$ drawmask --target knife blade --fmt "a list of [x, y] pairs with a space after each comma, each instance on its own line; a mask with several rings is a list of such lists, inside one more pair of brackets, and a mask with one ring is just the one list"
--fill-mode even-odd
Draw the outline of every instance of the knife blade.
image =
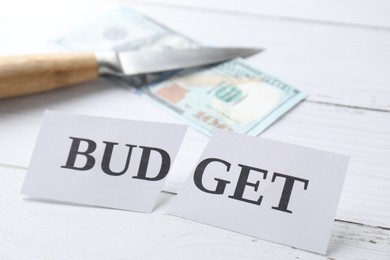
[[51, 90], [89, 81], [95, 80], [101, 76], [109, 75], [122, 76], [126, 76], [167, 71], [217, 63], [239, 57], [244, 58], [262, 51], [264, 49], [246, 48], [201, 48], [199, 49], [187, 49], [156, 51], [105, 52], [101, 53], [69, 53], [37, 55], [29, 55], [5, 57], [0, 57], [0, 98], [5, 98], [37, 93]]
[[239, 57], [244, 58], [262, 51], [262, 49], [246, 48], [202, 48], [198, 49], [184, 49], [157, 51], [144, 51], [114, 52], [96, 53], [97, 61], [99, 65], [99, 71], [101, 75], [107, 74], [123, 76], [124, 75], [133, 75], [160, 72], [187, 68], [217, 63]]

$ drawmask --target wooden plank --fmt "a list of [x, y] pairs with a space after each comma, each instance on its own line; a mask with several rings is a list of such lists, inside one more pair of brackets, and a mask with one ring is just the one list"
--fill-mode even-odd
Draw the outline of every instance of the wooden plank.
[[[377, 226], [390, 227], [390, 160], [390, 134], [390, 113], [364, 110], [326, 105], [309, 102], [304, 102], [263, 133], [260, 137], [286, 142], [348, 155], [351, 159], [336, 218], [343, 220], [362, 223]], [[175, 172], [190, 172], [193, 166], [189, 164], [183, 164], [181, 160], [182, 165], [173, 172], [166, 189], [172, 192], [178, 191], [186, 176]], [[197, 154], [205, 144], [205, 140], [191, 136], [195, 140], [185, 145], [194, 151], [194, 158], [197, 158]]]
[[390, 134], [390, 113], [362, 110], [340, 107], [322, 105], [314, 103], [305, 102], [265, 132], [261, 137], [287, 142], [349, 155], [351, 159], [341, 198], [337, 219], [388, 227], [390, 227], [390, 160]]
[[[304, 102], [285, 116], [262, 135], [262, 137], [340, 153], [351, 156], [351, 161], [343, 192], [337, 217], [339, 219], [377, 226], [390, 227], [390, 163], [388, 159], [390, 155], [390, 113], [333, 106], [308, 102]], [[97, 84], [89, 84], [64, 90], [23, 98], [7, 100], [0, 103], [0, 163], [4, 165], [12, 165], [27, 167], [33, 150], [35, 140], [38, 132], [44, 109], [48, 108], [57, 110], [84, 114], [141, 120], [163, 121], [174, 123], [180, 123], [177, 119], [161, 110], [156, 106], [132, 94], [129, 90], [107, 84], [102, 81]], [[176, 192], [191, 170], [208, 139], [194, 130], [189, 135], [178, 158], [178, 163], [173, 170], [167, 182], [166, 190]]]
[[[364, 27], [351, 27], [324, 23], [320, 24], [284, 19], [274, 19], [269, 17], [244, 15], [240, 13], [230, 13], [191, 9], [168, 5], [148, 4], [136, 2], [133, 6], [165, 24], [209, 46], [246, 46], [265, 47], [267, 51], [248, 60], [259, 69], [274, 75], [287, 82], [308, 91], [310, 100], [348, 106], [390, 111], [390, 92], [386, 90], [390, 84], [390, 78], [387, 73], [390, 67], [390, 35], [387, 29]], [[105, 1], [98, 2], [91, 11], [90, 2], [77, 3], [78, 9], [74, 10], [74, 1], [54, 3], [53, 1], [36, 0], [40, 2], [18, 4], [21, 0], [12, 2], [6, 9], [11, 11], [4, 14], [5, 10], [1, 11], [1, 17], [8, 20], [8, 26], [3, 33], [8, 36], [0, 44], [0, 53], [31, 52], [43, 52], [48, 50], [47, 41], [63, 34], [76, 26], [115, 6]], [[45, 6], [52, 11], [44, 13], [39, 11], [39, 6]], [[24, 35], [16, 34], [12, 30], [21, 30], [26, 31]], [[25, 44], [25, 38], [31, 39], [28, 45]], [[68, 14], [72, 12], [72, 20], [68, 19]], [[234, 2], [226, 1], [227, 6]], [[38, 20], [36, 13], [41, 13]], [[53, 22], [47, 24], [47, 19]]]
[[93, 83], [89, 83], [55, 91], [29, 96], [12, 99], [2, 100], [0, 104], [0, 163], [25, 167], [28, 165], [43, 116], [44, 110], [49, 109], [67, 112], [98, 116], [139, 120], [143, 120], [173, 122], [179, 122], [172, 116], [164, 112], [157, 106], [140, 98], [129, 89], [121, 87], [117, 85], [104, 80], [101, 80]]
[[172, 28], [188, 35], [207, 45], [218, 46], [245, 46], [266, 47], [266, 52], [249, 59], [249, 63], [261, 70], [277, 76], [286, 81], [309, 92], [309, 100], [355, 107], [359, 107], [390, 111], [390, 92], [386, 90], [390, 84], [388, 73], [390, 66], [390, 35], [387, 30], [375, 30], [368, 28], [354, 28], [324, 24], [315, 24], [295, 22], [288, 20], [276, 20], [258, 17], [184, 9], [174, 7], [154, 6], [136, 3], [137, 9], [162, 22]]
[[163, 192], [153, 214], [147, 214], [70, 204], [41, 201], [24, 197], [19, 194], [25, 172], [25, 170], [0, 167], [0, 203], [3, 209], [0, 213], [0, 223], [7, 223], [0, 230], [0, 259], [73, 259], [77, 258], [110, 259], [126, 258], [145, 259], [153, 258], [166, 259], [284, 259], [388, 259], [390, 253], [387, 249], [390, 245], [390, 230], [348, 223], [335, 222], [333, 230], [327, 257], [284, 246], [210, 226], [174, 217], [166, 214], [168, 206], [174, 196]]
[[273, 17], [277, 19], [287, 19], [308, 20], [308, 22], [316, 22], [335, 23], [349, 26], [353, 25], [390, 28], [390, 3], [385, 0], [346, 0], [342, 1], [332, 0], [325, 1], [317, 0], [298, 0], [293, 2], [284, 0], [275, 0], [271, 1], [263, 0], [248, 0], [240, 1], [239, 4], [235, 1], [217, 0], [212, 1], [204, 0], [183, 0], [179, 1], [175, 0], [152, 0], [142, 1], [136, 0], [130, 2], [141, 3], [148, 3], [158, 5], [162, 4], [183, 7], [193, 9], [200, 9], [213, 10], [219, 12], [225, 12], [243, 13], [243, 15], [253, 15]]
[[[310, 102], [305, 102], [264, 133], [264, 137], [352, 155], [352, 159], [336, 218], [378, 226], [389, 227], [390, 215], [389, 114], [373, 110], [389, 111], [390, 94], [388, 88], [390, 81], [388, 74], [390, 56], [389, 17], [389, 3], [383, 0], [365, 1], [316, 1], [300, 0], [296, 2], [251, 0], [244, 2], [224, 1], [162, 0], [163, 2], [136, 2], [136, 7], [178, 30], [207, 44], [265, 46], [269, 51], [249, 61], [256, 66], [310, 92]], [[9, 100], [0, 103], [0, 182], [0, 223], [7, 223], [0, 230], [0, 258], [8, 259], [87, 258], [155, 258], [156, 254], [161, 259], [238, 259], [273, 258], [326, 259], [321, 256], [165, 215], [172, 195], [163, 195], [155, 212], [149, 215], [90, 207], [40, 202], [32, 199], [21, 199], [19, 192], [26, 167], [30, 158], [44, 109], [49, 108], [64, 111], [103, 116], [171, 122], [178, 122], [151, 104], [145, 104], [126, 90], [103, 82], [93, 85], [85, 85], [68, 90], [26, 98]], [[24, 38], [30, 38], [36, 51], [47, 49], [38, 42], [54, 32], [61, 34], [81, 21], [76, 19], [103, 9], [77, 5], [72, 1], [62, 4], [40, 0], [29, 3], [16, 0], [7, 3], [7, 8], [0, 8], [0, 22], [10, 27], [4, 31], [6, 46], [18, 51], [25, 50], [25, 40], [16, 43], [7, 37], [15, 34], [9, 28], [25, 32]], [[335, 222], [327, 257], [334, 259], [390, 259], [390, 234], [388, 229], [340, 222]], [[185, 159], [175, 176], [171, 175], [166, 189], [177, 189], [190, 167]], [[190, 151], [199, 152], [206, 138], [196, 134], [191, 136]], [[369, 108], [369, 110], [342, 107], [344, 106]], [[315, 102], [342, 105], [332, 106]], [[51, 12], [42, 12], [42, 6]], [[19, 27], [15, 27], [15, 21], [19, 21]], [[16, 165], [19, 169], [8, 165]]]

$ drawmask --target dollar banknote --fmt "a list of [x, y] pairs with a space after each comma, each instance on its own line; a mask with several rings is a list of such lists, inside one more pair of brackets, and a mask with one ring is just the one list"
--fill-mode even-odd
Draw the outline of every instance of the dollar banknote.
[[[122, 51], [138, 51], [143, 50], [156, 51], [168, 49], [196, 48], [202, 46], [192, 39], [184, 35], [180, 34], [149, 17], [142, 14], [125, 5], [113, 9], [81, 26], [72, 30], [61, 37], [52, 41], [63, 48], [73, 51], [105, 51], [109, 50]], [[161, 78], [166, 78], [169, 73], [154, 73], [145, 75], [125, 77], [121, 79], [117, 78], [112, 79], [117, 82], [136, 87], [142, 87]]]
[[[242, 59], [237, 59], [215, 66], [211, 66], [195, 69], [190, 69], [174, 72], [153, 74], [124, 78], [125, 84], [137, 87], [142, 87], [138, 90], [142, 95], [166, 109], [206, 135], [211, 135], [215, 129], [225, 129], [249, 135], [257, 135], [304, 98], [305, 93], [262, 72], [245, 63]], [[77, 51], [126, 50], [159, 50], [177, 48], [196, 48], [202, 45], [188, 37], [178, 33], [150, 18], [137, 12], [126, 6], [122, 6], [113, 10], [81, 27], [74, 30], [57, 39], [58, 44], [68, 49]]]
[[306, 94], [301, 91], [250, 66], [241, 59], [236, 59], [216, 66], [200, 69], [183, 70], [170, 78], [155, 84], [143, 90], [148, 96], [183, 119], [193, 127], [210, 136], [216, 129], [224, 129], [248, 135], [257, 135], [304, 98]]
[[105, 51], [109, 50], [124, 51], [135, 50], [133, 51], [144, 50], [159, 50], [177, 48], [195, 48], [201, 45], [190, 38], [176, 32], [148, 17], [126, 6], [121, 6], [109, 11], [105, 14], [92, 20], [86, 24], [69, 32], [58, 39], [55, 40], [58, 44], [70, 50], [85, 51]]

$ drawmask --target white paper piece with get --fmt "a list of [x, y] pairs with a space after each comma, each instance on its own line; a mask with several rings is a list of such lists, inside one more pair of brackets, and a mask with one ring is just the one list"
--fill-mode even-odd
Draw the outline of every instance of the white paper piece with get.
[[332, 227], [348, 164], [349, 158], [342, 155], [274, 141], [241, 135], [226, 131], [217, 131], [211, 138], [194, 171], [187, 180], [170, 207], [169, 214], [227, 229], [286, 245], [324, 254], [326, 251]]
[[95, 117], [69, 114], [50, 111], [46, 111], [44, 119], [22, 189], [23, 194], [39, 198], [113, 208], [144, 212], [151, 212], [164, 183], [169, 170], [172, 166], [185, 134], [188, 127], [181, 125]]

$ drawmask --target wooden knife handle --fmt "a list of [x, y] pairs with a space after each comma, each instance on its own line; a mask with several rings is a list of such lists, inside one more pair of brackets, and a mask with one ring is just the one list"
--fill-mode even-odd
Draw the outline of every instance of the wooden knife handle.
[[0, 57], [0, 98], [5, 98], [18, 96], [37, 93], [51, 90], [71, 85], [96, 79], [99, 77], [98, 66], [94, 53], [80, 53], [76, 54], [72, 53], [66, 54], [27, 55], [25, 56], [18, 56]]

